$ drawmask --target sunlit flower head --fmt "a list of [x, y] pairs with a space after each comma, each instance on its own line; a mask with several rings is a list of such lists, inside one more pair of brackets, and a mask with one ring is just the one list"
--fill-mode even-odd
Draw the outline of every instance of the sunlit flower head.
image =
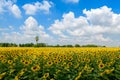
[[102, 63], [101, 62], [98, 66], [100, 70], [101, 69], [105, 67], [106, 66]]
[[12, 64], [14, 62], [12, 60], [8, 60], [8, 64]]
[[40, 66], [38, 65], [34, 65], [36, 66], [31, 67], [31, 69], [34, 73], [35, 72], [40, 70]]

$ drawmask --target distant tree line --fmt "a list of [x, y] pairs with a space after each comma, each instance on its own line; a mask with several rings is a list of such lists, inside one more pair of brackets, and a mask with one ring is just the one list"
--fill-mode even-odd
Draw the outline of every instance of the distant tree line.
[[45, 43], [36, 43], [38, 44], [30, 43], [26, 43], [24, 44], [19, 44], [19, 47], [47, 47], [47, 44]]
[[14, 43], [0, 43], [0, 47], [17, 47], [18, 45]]
[[81, 45], [77, 44], [73, 45], [70, 44], [66, 45], [58, 45], [60, 44], [54, 45], [49, 45], [45, 43], [36, 43], [38, 44], [30, 43], [26, 43], [22, 44], [24, 43], [21, 44], [9, 43], [0, 43], [0, 47], [107, 47], [105, 46], [101, 46], [93, 44]]

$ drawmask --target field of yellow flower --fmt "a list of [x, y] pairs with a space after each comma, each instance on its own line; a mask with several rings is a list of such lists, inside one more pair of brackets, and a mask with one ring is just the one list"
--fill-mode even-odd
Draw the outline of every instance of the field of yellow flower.
[[120, 48], [0, 48], [0, 80], [120, 80]]

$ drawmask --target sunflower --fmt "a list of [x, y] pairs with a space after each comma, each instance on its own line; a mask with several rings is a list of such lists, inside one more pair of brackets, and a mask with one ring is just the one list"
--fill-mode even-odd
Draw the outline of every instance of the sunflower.
[[62, 67], [66, 65], [66, 62], [63, 62], [61, 66], [62, 66]]
[[74, 69], [77, 69], [79, 66], [78, 62], [77, 65], [74, 66]]
[[8, 61], [5, 59], [4, 59], [0, 62], [5, 63]]
[[60, 73], [62, 71], [58, 69], [56, 72], [56, 74]]
[[19, 80], [19, 76], [15, 76], [14, 80]]
[[53, 78], [49, 79], [52, 80], [56, 80]]
[[64, 56], [63, 59], [66, 60], [67, 58], [68, 57]]
[[82, 72], [79, 72], [77, 78], [76, 76], [75, 80], [79, 80], [82, 74]]
[[43, 78], [48, 78], [49, 77], [49, 73], [45, 73], [43, 76]]
[[10, 69], [10, 74], [14, 73], [16, 70], [14, 69]]
[[47, 64], [49, 66], [50, 66], [54, 63], [52, 61], [48, 61]]
[[27, 70], [27, 68], [25, 68], [20, 71], [26, 72]]
[[71, 61], [74, 59], [71, 57], [69, 57], [68, 60]]
[[36, 66], [31, 67], [31, 69], [34, 73], [35, 72], [40, 70], [40, 66], [38, 65], [34, 65]]
[[114, 71], [114, 67], [113, 69], [109, 69], [111, 70], [107, 69], [106, 68], [105, 73], [108, 74], [109, 74]]
[[105, 67], [106, 66], [102, 63], [101, 62], [98, 66], [100, 70], [101, 69]]
[[63, 60], [59, 59], [58, 58], [58, 62], [61, 62]]
[[33, 56], [34, 61], [37, 57], [36, 55], [33, 55]]
[[15, 56], [13, 59], [15, 61], [19, 58]]
[[120, 59], [120, 55], [119, 54], [117, 58]]
[[106, 74], [110, 74], [111, 72], [111, 70], [107, 69], [105, 71]]
[[100, 59], [96, 61], [98, 62], [96, 63], [102, 63], [102, 60]]
[[67, 64], [69, 67], [72, 66], [72, 62], [68, 62], [70, 63]]
[[27, 68], [25, 68], [21, 70], [18, 74], [19, 77], [23, 75], [27, 70]]
[[19, 62], [23, 63], [27, 60], [23, 59]]
[[5, 72], [1, 74], [0, 75], [0, 80], [3, 79], [3, 78], [6, 74], [6, 72]]
[[29, 61], [25, 61], [23, 64], [26, 66], [27, 66], [31, 63]]
[[54, 60], [54, 64], [58, 64], [60, 62], [58, 60]]
[[8, 64], [12, 64], [14, 62], [12, 60], [8, 60]]
[[106, 72], [103, 72], [99, 74], [101, 75], [99, 76], [103, 76], [105, 73]]
[[32, 60], [29, 60], [29, 64], [32, 64]]
[[5, 56], [4, 55], [0, 55], [0, 58], [1, 60], [5, 58]]

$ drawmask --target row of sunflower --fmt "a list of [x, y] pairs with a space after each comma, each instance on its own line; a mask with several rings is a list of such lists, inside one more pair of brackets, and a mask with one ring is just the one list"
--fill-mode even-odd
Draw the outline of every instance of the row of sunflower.
[[120, 48], [0, 48], [0, 80], [120, 80]]

